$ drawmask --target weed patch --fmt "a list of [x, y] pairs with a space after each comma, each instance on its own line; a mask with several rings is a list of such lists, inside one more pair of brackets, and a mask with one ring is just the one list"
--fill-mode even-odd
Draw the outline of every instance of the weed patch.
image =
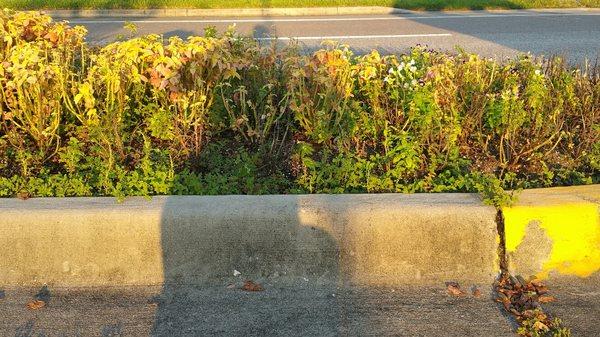
[[536, 60], [526, 55], [504, 63], [465, 53], [449, 54], [417, 47], [405, 55], [381, 55], [376, 51], [361, 56], [353, 54], [348, 47], [332, 43], [309, 55], [301, 54], [296, 46], [262, 45], [231, 30], [221, 35], [210, 29], [201, 37], [167, 39], [154, 35], [121, 40], [97, 49], [85, 44], [86, 29], [54, 21], [44, 15], [3, 10], [0, 19], [0, 196], [111, 196], [177, 194], [347, 193], [412, 192], [481, 192], [491, 205], [509, 204], [514, 196], [503, 191], [525, 188], [598, 183], [600, 179], [600, 80], [599, 67], [571, 68], [559, 59]]

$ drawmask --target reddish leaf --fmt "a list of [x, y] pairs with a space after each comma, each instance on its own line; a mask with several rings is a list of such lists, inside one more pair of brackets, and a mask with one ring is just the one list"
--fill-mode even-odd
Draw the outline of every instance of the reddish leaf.
[[255, 292], [259, 291], [263, 291], [264, 289], [261, 285], [250, 280], [246, 280], [244, 284], [241, 289], [245, 291]]
[[29, 192], [24, 191], [17, 193], [16, 197], [22, 200], [26, 200], [30, 198], [31, 196]]
[[170, 92], [169, 96], [171, 101], [175, 101], [179, 98], [180, 94], [177, 92], [172, 92], [174, 91]]
[[49, 32], [43, 37], [46, 39], [55, 44], [58, 40], [58, 35], [54, 32]]
[[450, 295], [457, 296], [464, 296], [466, 293], [460, 289], [459, 283], [449, 282], [447, 284], [447, 290]]
[[27, 303], [27, 308], [31, 310], [36, 310], [42, 308], [46, 305], [46, 302], [41, 300], [33, 300]]
[[545, 295], [547, 296], [540, 296], [538, 299], [539, 302], [542, 303], [547, 303], [555, 301], [555, 298], [553, 296], [549, 296]]

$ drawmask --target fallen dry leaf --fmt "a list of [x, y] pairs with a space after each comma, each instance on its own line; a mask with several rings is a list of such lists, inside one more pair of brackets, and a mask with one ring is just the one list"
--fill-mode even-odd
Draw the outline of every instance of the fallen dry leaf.
[[545, 295], [546, 296], [540, 296], [538, 299], [539, 302], [542, 303], [547, 303], [555, 301], [555, 298], [553, 296], [549, 296]]
[[536, 321], [533, 326], [536, 330], [546, 332], [550, 330], [548, 326], [547, 325], [540, 321]]
[[241, 289], [245, 291], [257, 292], [258, 291], [263, 291], [264, 289], [261, 285], [250, 280], [248, 280], [244, 282], [244, 284]]
[[33, 300], [27, 303], [27, 308], [31, 310], [36, 310], [42, 308], [46, 305], [46, 302], [41, 300]]
[[160, 296], [154, 296], [150, 298], [149, 297], [147, 304], [150, 308], [158, 308], [164, 301], [164, 299]]
[[462, 289], [461, 291], [460, 286], [458, 283], [454, 282], [448, 282], [446, 283], [447, 287], [447, 290], [450, 295], [457, 296], [463, 296], [466, 294]]
[[535, 279], [529, 281], [519, 276], [514, 277], [507, 274], [503, 274], [494, 284], [497, 294], [496, 301], [502, 303], [507, 312], [513, 315], [519, 323], [520, 327], [523, 332], [519, 335], [526, 336], [540, 335], [542, 332], [544, 336], [548, 331], [554, 331], [557, 329], [567, 329], [561, 325], [560, 321], [556, 322], [553, 318], [545, 314], [540, 304], [551, 302], [555, 300], [553, 296], [545, 295], [548, 291], [547, 287], [539, 280]]
[[475, 287], [474, 287], [472, 291], [472, 295], [477, 298], [481, 297], [481, 292], [479, 288]]

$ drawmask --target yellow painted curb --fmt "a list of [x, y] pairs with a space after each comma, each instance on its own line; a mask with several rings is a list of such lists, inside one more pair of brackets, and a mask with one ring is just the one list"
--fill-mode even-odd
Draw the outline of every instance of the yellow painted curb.
[[600, 185], [593, 185], [568, 189], [549, 189], [525, 191], [516, 206], [503, 209], [505, 220], [506, 248], [509, 260], [509, 269], [518, 274], [535, 275], [540, 278], [547, 278], [554, 274], [587, 277], [600, 270], [600, 220], [599, 205], [593, 196], [600, 193]]

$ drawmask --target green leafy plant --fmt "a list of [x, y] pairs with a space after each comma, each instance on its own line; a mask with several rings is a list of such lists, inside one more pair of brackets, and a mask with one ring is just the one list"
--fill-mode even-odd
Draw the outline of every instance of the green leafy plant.
[[380, 55], [377, 51], [355, 56], [349, 47], [332, 42], [311, 54], [302, 54], [296, 46], [263, 45], [230, 29], [222, 34], [209, 27], [203, 37], [165, 39], [158, 35], [140, 36], [123, 39], [96, 49], [85, 45], [85, 29], [54, 21], [46, 15], [2, 10], [0, 20], [0, 197], [27, 193], [32, 196], [103, 195], [206, 194], [436, 192], [479, 192], [487, 203], [499, 207], [510, 205], [521, 188], [600, 183], [600, 73], [597, 67], [572, 68], [559, 59], [536, 60], [526, 55], [503, 63], [462, 52], [451, 54], [416, 48], [404, 55]]

